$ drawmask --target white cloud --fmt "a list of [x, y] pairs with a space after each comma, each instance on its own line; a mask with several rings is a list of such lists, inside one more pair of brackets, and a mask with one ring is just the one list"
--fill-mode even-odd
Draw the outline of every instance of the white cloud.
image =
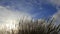
[[58, 12], [53, 15], [53, 19], [54, 17], [56, 21], [56, 24], [60, 24], [60, 10], [58, 10]]
[[0, 23], [9, 23], [18, 21], [18, 20], [24, 16], [30, 16], [31, 18], [31, 15], [25, 12], [15, 10], [17, 11], [14, 10], [11, 10], [6, 7], [0, 6]]

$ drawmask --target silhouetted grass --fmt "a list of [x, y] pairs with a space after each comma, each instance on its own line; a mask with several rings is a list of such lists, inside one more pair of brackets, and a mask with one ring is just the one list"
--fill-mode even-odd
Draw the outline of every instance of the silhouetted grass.
[[[32, 19], [30, 23], [26, 22], [28, 23], [24, 23], [19, 22], [19, 28], [20, 26], [18, 33], [19, 34], [58, 34], [60, 30], [60, 23], [58, 26], [54, 25], [53, 21], [54, 23], [54, 19], [50, 20], [39, 20], [41, 21], [37, 20], [34, 22], [33, 23]], [[23, 20], [21, 21], [23, 22]]]

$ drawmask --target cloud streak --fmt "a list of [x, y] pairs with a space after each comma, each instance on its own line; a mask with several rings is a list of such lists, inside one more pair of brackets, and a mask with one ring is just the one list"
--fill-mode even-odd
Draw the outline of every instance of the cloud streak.
[[7, 7], [0, 6], [0, 23], [10, 23], [14, 21], [14, 22], [17, 21], [17, 23], [19, 19], [25, 16], [30, 16], [31, 18], [31, 15], [25, 12], [14, 10], [9, 9], [11, 8], [7, 9]]

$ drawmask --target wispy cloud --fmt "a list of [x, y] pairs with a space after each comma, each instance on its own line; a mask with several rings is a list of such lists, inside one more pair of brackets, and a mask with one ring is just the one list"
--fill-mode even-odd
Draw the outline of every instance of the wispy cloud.
[[[11, 7], [12, 10], [15, 9], [15, 10], [23, 11], [23, 12], [28, 12], [29, 14], [32, 14], [32, 17], [36, 17], [36, 15], [39, 15], [40, 14], [40, 12], [42, 12], [41, 14], [44, 12], [38, 10], [44, 10], [44, 9], [41, 9], [45, 7], [42, 7], [43, 4], [47, 3], [47, 0], [6, 0], [6, 1], [5, 0], [1, 0], [0, 3], [1, 6], [10, 6], [9, 8]], [[39, 12], [39, 13], [36, 13], [36, 12]], [[40, 15], [41, 16], [41, 15]]]
[[[32, 17], [36, 17], [37, 16], [37, 18], [40, 16], [43, 17], [45, 12], [48, 12], [45, 10], [46, 8], [43, 6], [42, 5], [44, 5], [44, 4], [49, 4], [49, 1], [51, 4], [54, 4], [56, 2], [55, 0], [52, 1], [52, 0], [50, 0], [48, 1], [48, 0], [7, 0], [5, 1], [5, 0], [1, 0], [0, 3], [1, 6], [4, 6], [7, 7], [8, 9], [7, 9], [9, 12], [8, 13], [10, 13], [11, 12], [11, 14], [10, 15], [14, 15], [14, 16], [17, 15], [18, 16], [19, 15], [19, 12], [21, 13], [21, 12], [28, 13], [28, 14], [31, 14]], [[19, 10], [18, 12], [14, 10]], [[7, 12], [5, 12], [8, 16], [9, 14], [7, 14]], [[42, 11], [39, 11], [39, 10], [42, 10]], [[18, 14], [15, 14], [17, 12]], [[12, 9], [10, 10], [10, 9]], [[54, 2], [53, 2], [54, 1]], [[52, 7], [53, 8], [53, 7]], [[43, 8], [44, 8], [44, 9]], [[48, 10], [48, 9], [47, 10]], [[44, 10], [44, 11], [43, 10]], [[13, 11], [13, 12], [12, 11]], [[15, 12], [14, 11], [15, 11]], [[44, 13], [43, 12], [44, 12]]]
[[58, 10], [58, 12], [53, 15], [53, 17], [56, 21], [56, 24], [60, 24], [60, 10]]
[[6, 7], [0, 6], [0, 23], [9, 23], [13, 21], [17, 21], [21, 18], [25, 16], [30, 16], [31, 18], [31, 15], [25, 12], [15, 10], [11, 10], [9, 7], [9, 9]]

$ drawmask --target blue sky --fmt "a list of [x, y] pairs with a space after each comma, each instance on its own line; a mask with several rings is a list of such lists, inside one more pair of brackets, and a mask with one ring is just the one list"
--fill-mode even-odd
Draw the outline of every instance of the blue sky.
[[0, 0], [0, 6], [6, 7], [9, 6], [11, 10], [17, 10], [21, 12], [21, 11], [24, 12], [25, 12], [32, 15], [33, 18], [44, 18], [45, 17], [46, 18], [51, 16], [57, 12], [56, 6], [55, 6], [47, 1], [48, 0]]

